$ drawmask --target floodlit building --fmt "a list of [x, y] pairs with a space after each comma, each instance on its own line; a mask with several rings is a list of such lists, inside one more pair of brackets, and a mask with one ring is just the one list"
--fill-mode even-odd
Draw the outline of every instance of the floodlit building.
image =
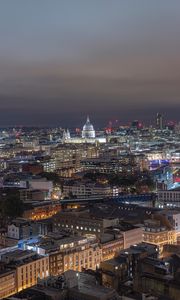
[[166, 244], [176, 244], [177, 240], [176, 234], [175, 230], [172, 229], [172, 230], [166, 227], [161, 225], [157, 220], [147, 220], [145, 223], [145, 225], [143, 235], [143, 240], [144, 242], [156, 245], [159, 250], [160, 257], [162, 254], [163, 250], [163, 246]]
[[89, 116], [88, 115], [85, 125], [83, 127], [82, 134], [82, 138], [88, 139], [95, 138], [95, 131], [93, 126], [90, 122]]
[[0, 266], [0, 299], [4, 299], [5, 298], [16, 293], [17, 289], [16, 288], [16, 274], [15, 270], [5, 269], [5, 266], [4, 269]]
[[43, 239], [39, 242], [34, 244], [34, 243], [27, 245], [27, 249], [31, 249], [40, 254], [45, 255], [49, 257], [49, 271], [52, 276], [61, 274], [68, 270], [82, 271], [84, 269], [96, 269], [99, 265], [102, 259], [102, 250], [100, 246], [97, 241], [95, 236], [81, 237], [83, 236], [71, 236], [63, 235], [56, 233], [48, 236]]
[[48, 257], [44, 256], [41, 256], [32, 251], [24, 250], [16, 250], [2, 255], [1, 261], [5, 263], [8, 268], [15, 271], [16, 277], [16, 288], [17, 292], [37, 284], [37, 282], [38, 278], [42, 278], [42, 279], [48, 276], [49, 276], [49, 261]]
[[90, 121], [89, 117], [88, 115], [86, 122], [83, 127], [82, 133], [82, 137], [71, 137], [69, 132], [68, 130], [64, 132], [62, 141], [65, 143], [67, 143], [72, 144], [70, 143], [79, 144], [88, 143], [92, 144], [97, 143], [106, 143], [106, 138], [104, 137], [96, 137], [96, 133], [93, 126]]

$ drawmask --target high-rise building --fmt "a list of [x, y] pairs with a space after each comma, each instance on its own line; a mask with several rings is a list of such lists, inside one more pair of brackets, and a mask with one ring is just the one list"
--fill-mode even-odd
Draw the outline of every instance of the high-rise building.
[[164, 119], [162, 114], [158, 113], [157, 112], [156, 119], [156, 128], [160, 130], [162, 130], [164, 127]]
[[135, 129], [139, 129], [140, 128], [140, 124], [141, 124], [138, 120], [134, 120], [133, 122], [132, 120], [131, 127], [131, 128]]

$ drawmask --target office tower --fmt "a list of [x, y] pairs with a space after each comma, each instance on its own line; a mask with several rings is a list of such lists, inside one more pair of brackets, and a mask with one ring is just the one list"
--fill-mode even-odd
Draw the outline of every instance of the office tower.
[[162, 130], [164, 127], [164, 122], [163, 115], [159, 113], [157, 113], [156, 118], [156, 128], [160, 130]]

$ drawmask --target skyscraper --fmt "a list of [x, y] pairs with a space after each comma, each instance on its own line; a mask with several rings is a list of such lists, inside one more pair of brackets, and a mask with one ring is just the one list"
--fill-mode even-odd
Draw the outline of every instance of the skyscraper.
[[162, 130], [164, 127], [164, 119], [162, 114], [158, 113], [157, 112], [156, 119], [156, 128], [160, 130]]

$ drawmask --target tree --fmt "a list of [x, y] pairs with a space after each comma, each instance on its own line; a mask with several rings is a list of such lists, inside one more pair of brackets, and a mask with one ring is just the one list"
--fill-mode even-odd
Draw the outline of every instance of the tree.
[[6, 217], [13, 217], [11, 218], [17, 217], [21, 217], [23, 214], [24, 209], [23, 207], [23, 203], [17, 195], [8, 195], [6, 199], [6, 200], [3, 201], [2, 208], [2, 214]]
[[102, 174], [98, 172], [94, 173], [95, 172], [88, 172], [84, 174], [84, 179], [89, 179], [95, 182], [96, 182], [98, 178], [102, 176]]
[[58, 174], [54, 172], [45, 172], [41, 173], [41, 176], [46, 178], [48, 180], [53, 181], [54, 184], [60, 184], [61, 182], [61, 181]]

